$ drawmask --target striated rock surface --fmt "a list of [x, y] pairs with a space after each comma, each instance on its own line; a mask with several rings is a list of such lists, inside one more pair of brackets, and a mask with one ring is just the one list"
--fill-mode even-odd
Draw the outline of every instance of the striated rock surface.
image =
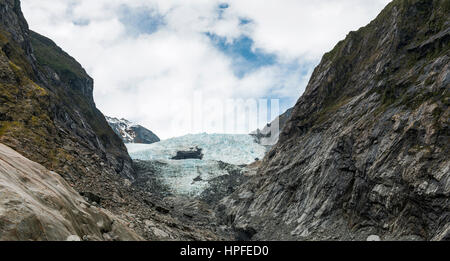
[[450, 89], [450, 0], [395, 0], [388, 5], [376, 19], [367, 26], [351, 33], [330, 52], [325, 55], [313, 74], [305, 93], [296, 104], [276, 146], [266, 156], [257, 174], [233, 194], [222, 201], [219, 210], [223, 213], [224, 221], [233, 226], [247, 238], [259, 240], [366, 240], [373, 235], [382, 240], [450, 240], [450, 153], [449, 149]]
[[85, 201], [78, 193], [74, 191], [60, 175], [47, 169], [41, 165], [27, 159], [7, 146], [0, 143], [0, 241], [10, 240], [19, 241], [37, 241], [48, 240], [53, 241], [110, 240], [143, 240], [138, 235], [126, 226], [124, 222], [106, 210], [94, 206]]
[[119, 119], [110, 117], [106, 117], [107, 122], [116, 134], [121, 138], [124, 143], [131, 143], [150, 144], [155, 143], [160, 141], [159, 137], [158, 137], [151, 131], [140, 125], [135, 124], [125, 119]]
[[262, 130], [258, 129], [250, 134], [250, 135], [254, 136], [259, 144], [266, 146], [269, 148], [277, 143], [279, 139], [280, 133], [281, 132], [288, 121], [292, 113], [293, 109], [294, 108], [290, 108], [286, 112], [282, 114], [273, 121], [265, 126]]

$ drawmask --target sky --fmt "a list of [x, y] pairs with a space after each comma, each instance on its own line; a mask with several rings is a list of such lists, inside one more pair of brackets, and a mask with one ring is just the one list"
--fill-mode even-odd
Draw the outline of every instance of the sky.
[[[52, 39], [62, 48], [80, 62], [94, 81], [94, 98], [97, 106], [105, 115], [127, 119], [147, 127], [163, 139], [191, 133], [246, 133], [264, 124], [294, 105], [305, 89], [312, 72], [324, 53], [330, 50], [351, 31], [356, 30], [372, 21], [390, 0], [230, 0], [226, 1], [202, 0], [22, 0], [22, 9], [31, 29]], [[232, 109], [234, 104], [245, 104], [244, 110]], [[250, 120], [253, 111], [258, 114], [258, 120]]]

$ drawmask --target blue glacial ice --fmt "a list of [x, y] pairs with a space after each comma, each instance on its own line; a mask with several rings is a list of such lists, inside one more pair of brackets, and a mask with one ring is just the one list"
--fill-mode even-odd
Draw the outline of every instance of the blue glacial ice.
[[[158, 181], [167, 186], [172, 194], [178, 194], [196, 197], [209, 187], [209, 181], [220, 176], [228, 175], [228, 172], [220, 167], [219, 161], [235, 165], [244, 165], [252, 163], [257, 159], [262, 159], [266, 152], [266, 148], [255, 142], [253, 137], [249, 135], [209, 134], [192, 134], [181, 137], [174, 138], [151, 144], [126, 144], [130, 155], [132, 159], [146, 161], [156, 167], [158, 170], [154, 177]], [[183, 151], [188, 150], [193, 147], [201, 148], [204, 155], [203, 159], [171, 160], [178, 151]]]
[[166, 140], [152, 144], [127, 144], [128, 152], [133, 159], [142, 160], [168, 160], [175, 156], [177, 151], [186, 150], [193, 147], [197, 147], [203, 149], [204, 156], [203, 160], [221, 161], [227, 163], [237, 165], [249, 164], [255, 161], [255, 159], [262, 159], [266, 153], [266, 148], [255, 142], [254, 138], [249, 135], [214, 134], [204, 134], [192, 134]]

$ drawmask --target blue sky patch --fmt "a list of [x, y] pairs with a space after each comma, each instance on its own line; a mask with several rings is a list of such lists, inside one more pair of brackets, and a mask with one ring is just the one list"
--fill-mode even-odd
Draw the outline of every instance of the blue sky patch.
[[229, 8], [229, 4], [225, 3], [223, 3], [219, 5], [220, 10], [221, 9], [225, 9]]
[[272, 65], [276, 63], [276, 55], [266, 53], [259, 49], [252, 49], [254, 42], [252, 39], [246, 36], [242, 36], [236, 39], [231, 42], [227, 42], [226, 38], [210, 33], [206, 33], [216, 48], [228, 56], [232, 58], [233, 62], [233, 66], [234, 72], [237, 76], [241, 78], [245, 76], [246, 74], [264, 66], [268, 66]]
[[252, 20], [245, 18], [240, 18], [240, 22], [239, 25], [242, 26], [252, 23]]
[[218, 9], [218, 19], [222, 19], [223, 17], [223, 15], [226, 10], [227, 9], [229, 8], [229, 4], [225, 3], [221, 3], [223, 4], [219, 4]]
[[119, 19], [125, 26], [128, 32], [132, 35], [137, 36], [141, 34], [151, 34], [157, 31], [160, 27], [165, 25], [164, 16], [160, 15], [156, 11], [146, 8], [141, 7], [139, 8], [131, 8], [126, 5], [122, 5], [119, 10]]

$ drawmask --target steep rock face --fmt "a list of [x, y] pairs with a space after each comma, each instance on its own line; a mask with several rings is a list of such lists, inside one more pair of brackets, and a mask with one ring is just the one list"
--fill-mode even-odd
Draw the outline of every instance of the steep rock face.
[[124, 143], [133, 143], [150, 144], [161, 141], [158, 137], [151, 131], [140, 125], [135, 124], [125, 119], [120, 119], [110, 117], [106, 117], [107, 122], [116, 134], [121, 138]]
[[95, 178], [102, 175], [119, 174], [123, 177], [132, 178], [131, 160], [123, 143], [110, 128], [101, 112], [96, 109], [92, 95], [93, 81], [79, 64], [47, 38], [30, 31], [20, 9], [20, 2], [16, 0], [0, 0], [0, 137], [0, 141], [35, 161], [60, 174], [79, 190], [90, 189], [88, 183], [83, 183], [86, 177]]
[[286, 112], [282, 114], [273, 121], [265, 126], [262, 130], [259, 129], [252, 133], [250, 135], [254, 136], [260, 144], [266, 146], [270, 147], [274, 145], [278, 142], [280, 134], [292, 114], [293, 108], [291, 108], [286, 111]]
[[450, 238], [450, 192], [449, 127], [450, 111], [448, 106], [450, 97], [450, 0], [395, 0], [388, 5], [376, 19], [367, 26], [351, 33], [330, 52], [325, 55], [313, 74], [306, 91], [295, 106], [290, 119], [281, 134], [279, 143], [267, 154], [257, 175], [241, 187], [231, 196], [223, 200], [221, 208], [228, 223], [245, 233], [246, 237], [258, 240], [277, 239], [316, 240], [325, 239], [342, 240], [347, 239], [364, 240], [370, 235], [379, 235], [383, 240], [393, 239], [441, 240]]
[[63, 241], [71, 238], [89, 240], [143, 240], [126, 226], [124, 222], [105, 210], [91, 205], [87, 202], [64, 181], [62, 177], [56, 173], [48, 170], [43, 166], [25, 158], [7, 146], [0, 143], [0, 241], [8, 240], [33, 241], [39, 240]]

